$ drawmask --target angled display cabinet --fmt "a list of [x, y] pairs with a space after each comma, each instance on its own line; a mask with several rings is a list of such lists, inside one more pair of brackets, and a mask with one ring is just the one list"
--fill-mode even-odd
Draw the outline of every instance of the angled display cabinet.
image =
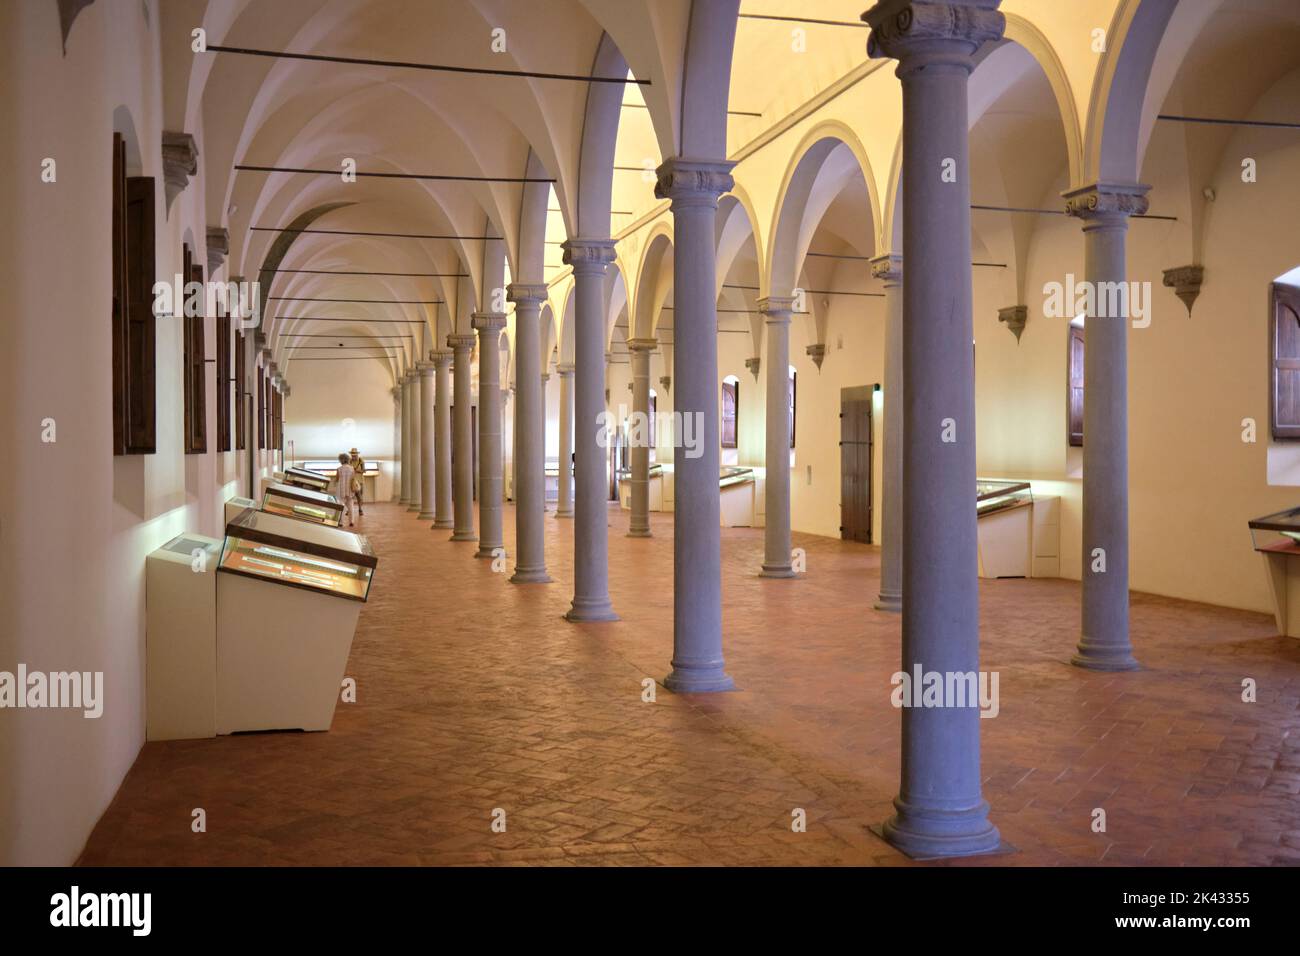
[[1300, 507], [1296, 507], [1248, 521], [1254, 549], [1263, 557], [1275, 614], [1275, 619], [1279, 634], [1291, 637], [1300, 637]]
[[333, 527], [341, 526], [344, 507], [332, 495], [298, 486], [277, 483], [268, 486], [263, 494], [262, 510], [267, 513], [309, 521]]
[[286, 468], [283, 474], [283, 483], [321, 492], [327, 492], [330, 485], [331, 480], [328, 476], [311, 470], [294, 467]]

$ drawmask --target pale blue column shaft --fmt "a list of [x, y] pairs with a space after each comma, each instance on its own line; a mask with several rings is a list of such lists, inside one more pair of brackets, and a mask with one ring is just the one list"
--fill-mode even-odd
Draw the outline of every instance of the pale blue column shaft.
[[472, 389], [471, 366], [474, 334], [450, 334], [447, 341], [454, 354], [454, 388], [453, 431], [454, 449], [453, 480], [454, 528], [451, 541], [475, 541], [473, 510], [473, 488]]
[[565, 242], [565, 262], [573, 267], [575, 282], [575, 328], [576, 366], [574, 442], [576, 458], [576, 487], [574, 541], [574, 596], [567, 618], [572, 621], [608, 621], [617, 619], [609, 598], [608, 583], [607, 447], [602, 447], [601, 434], [605, 400], [605, 330], [603, 284], [607, 265], [614, 257], [612, 240], [576, 240]]
[[420, 406], [420, 469], [419, 520], [428, 521], [434, 519], [435, 497], [435, 367], [430, 362], [419, 362], [418, 367], [419, 375], [418, 386]]
[[[995, 0], [954, 0], [948, 3], [886, 1], [866, 13], [872, 29], [868, 51], [898, 58], [903, 95], [903, 256], [913, 280], [904, 285], [903, 403], [904, 531], [903, 575], [902, 670], [905, 674], [976, 675], [979, 669], [979, 616], [975, 496], [976, 464], [968, 118], [968, 82], [977, 48], [1000, 37], [1005, 23]], [[936, 707], [908, 706], [902, 710], [902, 767], [896, 815], [883, 825], [886, 838], [914, 856], [956, 856], [993, 851], [1001, 844], [981, 792], [979, 701], [947, 701]]]
[[474, 327], [479, 333], [479, 412], [478, 417], [479, 449], [479, 546], [476, 557], [492, 558], [504, 552], [502, 508], [503, 497], [502, 480], [502, 424], [500, 378], [500, 335], [506, 324], [506, 315], [497, 313], [479, 313], [474, 316]]
[[671, 158], [659, 167], [656, 196], [671, 199], [674, 224], [674, 346], [676, 369], [674, 408], [699, 438], [698, 452], [678, 446], [674, 458], [674, 637], [672, 669], [664, 685], [680, 693], [729, 690], [734, 682], [724, 669], [722, 632], [720, 503], [719, 387], [717, 344], [715, 235], [717, 199], [734, 185], [728, 163], [710, 163]]
[[409, 380], [405, 372], [399, 379], [398, 390], [401, 409], [400, 475], [400, 492], [399, 505], [404, 507], [409, 504], [410, 496], [411, 470], [409, 460], [411, 452], [410, 432], [411, 422]]
[[510, 580], [514, 583], [545, 583], [551, 580], [546, 569], [544, 542], [545, 471], [544, 445], [545, 411], [541, 377], [540, 308], [546, 297], [546, 286], [512, 284], [507, 292], [515, 305], [515, 342], [516, 392], [514, 412], [514, 489], [516, 504], [516, 538], [515, 571]]
[[450, 367], [453, 357], [450, 351], [435, 351], [430, 354], [435, 367], [435, 414], [434, 431], [435, 457], [435, 518], [432, 529], [448, 529], [454, 527], [453, 510], [453, 488], [451, 458], [452, 439]]
[[786, 297], [769, 297], [759, 302], [760, 311], [764, 314], [766, 330], [766, 355], [763, 360], [766, 366], [765, 525], [765, 554], [760, 575], [766, 578], [794, 578], [791, 556], [789, 376], [789, 332], [793, 299]]
[[[1085, 351], [1083, 477], [1082, 500], [1082, 604], [1081, 637], [1072, 663], [1085, 668], [1110, 671], [1136, 669], [1129, 631], [1128, 442], [1127, 425], [1127, 339], [1130, 317], [1126, 295], [1119, 316], [1096, 308], [1108, 297], [1093, 295], [1094, 308], [1085, 315]], [[1126, 239], [1128, 215], [1147, 211], [1146, 185], [1102, 183], [1066, 193], [1068, 211], [1084, 220], [1085, 279], [1093, 289], [1127, 288]]]
[[404, 417], [402, 405], [402, 392], [400, 386], [392, 388], [392, 393], [394, 400], [394, 450], [393, 463], [394, 471], [390, 501], [395, 503], [400, 501], [402, 472], [401, 465], [401, 459], [403, 444], [402, 430]]
[[882, 453], [882, 503], [881, 580], [879, 593], [874, 606], [877, 610], [898, 612], [902, 610], [902, 574], [903, 528], [902, 499], [904, 495], [902, 453], [903, 421], [903, 281], [901, 256], [886, 254], [871, 261], [873, 276], [882, 280], [885, 298], [885, 362], [883, 387], [884, 417]]
[[572, 470], [573, 434], [573, 388], [574, 366], [570, 364], [559, 364], [556, 371], [560, 376], [559, 464], [556, 518], [573, 518], [573, 481]]
[[627, 341], [631, 355], [633, 416], [639, 416], [642, 423], [639, 435], [635, 430], [630, 436], [633, 440], [630, 447], [630, 518], [628, 537], [647, 537], [651, 535], [649, 513], [649, 442], [654, 429], [649, 420], [649, 406], [650, 354], [657, 344], [655, 339], [634, 339]]

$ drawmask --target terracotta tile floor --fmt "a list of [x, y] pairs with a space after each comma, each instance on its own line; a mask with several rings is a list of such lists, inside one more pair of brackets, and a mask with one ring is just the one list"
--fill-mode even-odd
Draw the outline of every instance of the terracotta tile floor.
[[[642, 702], [642, 680], [666, 675], [671, 651], [671, 515], [652, 515], [654, 539], [628, 539], [626, 512], [611, 510], [610, 587], [621, 623], [574, 626], [560, 619], [572, 594], [572, 523], [547, 516], [547, 554], [555, 585], [519, 587], [472, 553], [393, 505], [373, 505], [364, 522], [382, 562], [352, 650], [348, 673], [358, 681], [358, 703], [339, 705], [331, 733], [257, 735], [147, 745], [86, 846], [86, 864], [909, 864], [865, 828], [887, 817], [898, 779], [899, 715], [889, 704], [889, 677], [899, 661], [899, 617], [874, 612], [880, 554], [873, 548], [799, 534], [809, 572], [798, 580], [760, 580], [761, 530], [727, 530], [723, 534], [727, 661], [738, 692], [678, 697], [658, 685], [656, 703]], [[1133, 637], [1144, 671], [1113, 676], [1068, 666], [1077, 631], [1078, 585], [1060, 580], [983, 582], [983, 667], [1001, 671], [1001, 715], [983, 722], [985, 793], [1004, 838], [1017, 852], [957, 864], [1300, 864], [1300, 642], [1276, 637], [1271, 617], [1143, 595], [1133, 597]], [[1241, 702], [1242, 678], [1258, 682], [1258, 703]], [[207, 833], [189, 830], [194, 807], [207, 810]], [[1107, 833], [1090, 830], [1095, 806], [1107, 811]], [[807, 811], [807, 832], [791, 832], [794, 807]], [[495, 808], [506, 811], [506, 833], [490, 829]], [[507, 547], [513, 547], [513, 509], [506, 508]]]

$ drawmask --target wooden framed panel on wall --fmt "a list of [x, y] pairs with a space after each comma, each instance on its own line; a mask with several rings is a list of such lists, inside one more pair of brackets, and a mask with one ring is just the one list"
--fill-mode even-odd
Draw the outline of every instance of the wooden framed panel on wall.
[[[184, 413], [186, 454], [204, 454], [207, 450], [206, 415], [206, 358], [205, 327], [206, 295], [201, 295], [203, 304], [194, 316], [183, 314], [184, 332]], [[202, 265], [192, 264], [190, 248], [186, 245], [183, 252], [185, 275], [188, 281], [203, 287], [204, 271]]]
[[115, 455], [148, 454], [156, 453], [156, 332], [152, 292], [155, 275], [155, 227], [154, 178], [126, 176], [125, 141], [120, 133], [114, 133], [112, 167], [112, 376], [113, 446]]

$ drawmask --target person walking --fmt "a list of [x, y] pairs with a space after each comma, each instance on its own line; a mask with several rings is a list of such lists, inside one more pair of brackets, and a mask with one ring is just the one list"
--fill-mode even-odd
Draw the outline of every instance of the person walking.
[[360, 456], [357, 448], [353, 447], [350, 452], [350, 464], [354, 471], [352, 486], [356, 501], [358, 516], [364, 516], [363, 502], [364, 478], [366, 467], [364, 460]]
[[335, 485], [335, 495], [338, 501], [342, 503], [349, 527], [354, 526], [353, 514], [354, 496], [352, 489], [355, 473], [348, 454], [341, 452], [338, 456], [339, 465], [336, 472]]

